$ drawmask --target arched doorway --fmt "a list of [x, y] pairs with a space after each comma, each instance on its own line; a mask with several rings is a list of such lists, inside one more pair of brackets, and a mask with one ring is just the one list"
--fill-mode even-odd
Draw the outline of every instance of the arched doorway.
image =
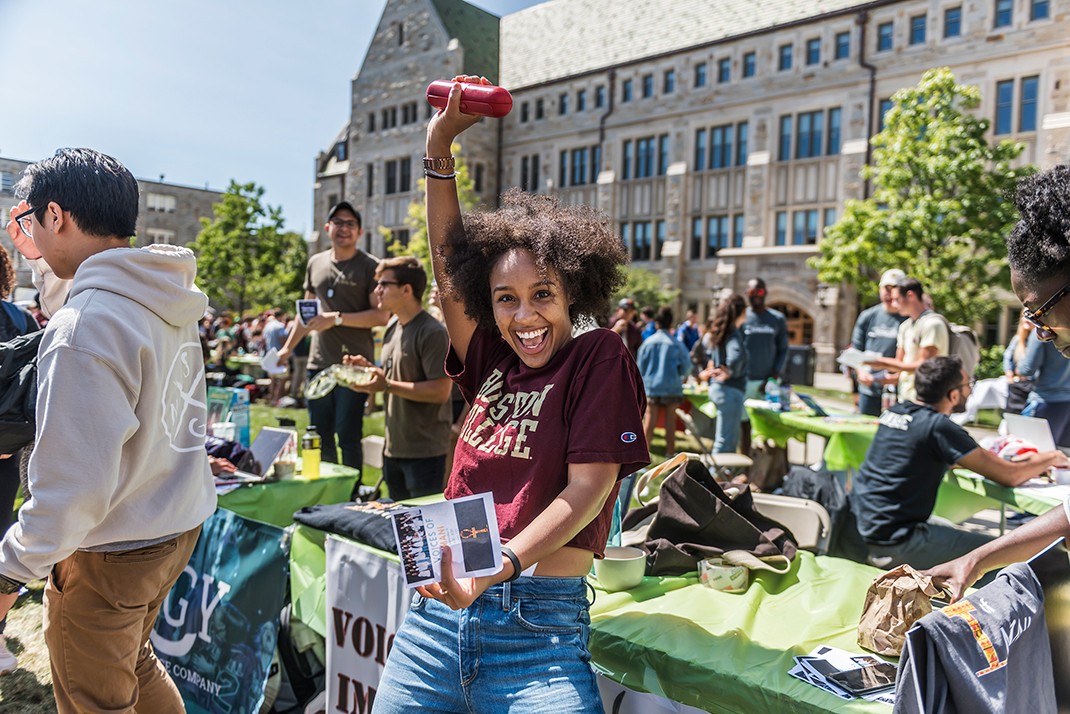
[[771, 303], [769, 307], [782, 313], [786, 320], [790, 345], [812, 345], [814, 333], [814, 320], [809, 314], [800, 308], [790, 303]]

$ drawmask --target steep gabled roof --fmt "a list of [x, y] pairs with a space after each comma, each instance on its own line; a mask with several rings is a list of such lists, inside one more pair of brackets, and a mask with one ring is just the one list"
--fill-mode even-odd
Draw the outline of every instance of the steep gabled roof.
[[534, 85], [635, 60], [727, 39], [851, 8], [877, 4], [855, 0], [617, 0], [551, 0], [501, 18], [501, 85], [513, 89]]
[[461, 0], [430, 0], [451, 38], [456, 38], [464, 49], [464, 72], [468, 74], [480, 74], [497, 84], [499, 73], [499, 17]]

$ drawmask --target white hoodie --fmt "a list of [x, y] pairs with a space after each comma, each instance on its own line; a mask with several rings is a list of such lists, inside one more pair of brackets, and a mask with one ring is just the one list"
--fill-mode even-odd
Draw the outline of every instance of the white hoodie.
[[186, 532], [202, 523], [216, 508], [216, 495], [204, 445], [207, 418], [203, 361], [196, 324], [207, 306], [207, 298], [194, 284], [196, 261], [189, 249], [162, 244], [140, 249], [112, 248], [88, 258], [77, 270], [66, 305], [52, 316], [42, 340], [39, 357], [36, 447], [29, 464], [30, 500], [20, 509], [19, 520], [0, 541], [0, 573], [19, 582], [44, 578], [53, 565], [79, 549], [108, 549], [110, 545], [157, 540]]

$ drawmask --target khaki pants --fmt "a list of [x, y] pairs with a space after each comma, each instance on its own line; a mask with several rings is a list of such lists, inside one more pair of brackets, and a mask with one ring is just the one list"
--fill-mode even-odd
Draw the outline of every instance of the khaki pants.
[[55, 565], [46, 585], [44, 597], [44, 636], [49, 652], [57, 708], [60, 713], [117, 713], [162, 714], [186, 711], [177, 688], [155, 654], [148, 638], [165, 597], [188, 562], [200, 532], [200, 526], [172, 540], [140, 549], [118, 552], [77, 552]]

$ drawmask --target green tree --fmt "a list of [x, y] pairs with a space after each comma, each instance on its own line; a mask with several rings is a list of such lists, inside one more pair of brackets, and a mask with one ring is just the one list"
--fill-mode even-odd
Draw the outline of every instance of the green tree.
[[215, 306], [241, 315], [248, 310], [260, 311], [275, 306], [289, 305], [303, 294], [302, 280], [308, 253], [307, 244], [299, 234], [285, 231], [281, 208], [262, 204], [264, 189], [253, 183], [240, 184], [232, 180], [221, 200], [213, 206], [214, 218], [201, 218], [202, 229], [190, 247], [198, 257], [198, 283]]
[[885, 116], [885, 128], [873, 138], [873, 165], [863, 167], [862, 176], [874, 184], [870, 199], [848, 201], [841, 219], [825, 231], [818, 256], [810, 260], [823, 282], [855, 284], [863, 305], [876, 301], [878, 277], [886, 268], [900, 268], [919, 279], [933, 298], [938, 310], [954, 321], [970, 324], [985, 317], [996, 305], [995, 288], [1009, 286], [1004, 237], [1018, 218], [1011, 198], [1018, 180], [1036, 170], [1033, 166], [1019, 167], [1012, 165], [1025, 146], [1006, 140], [991, 145], [986, 137], [990, 121], [970, 113], [980, 105], [981, 95], [978, 87], [958, 84], [948, 68], [927, 70], [918, 85], [898, 91], [892, 97], [893, 105]]
[[664, 286], [657, 274], [648, 270], [626, 265], [623, 269], [625, 281], [619, 290], [613, 295], [613, 307], [620, 299], [629, 298], [634, 300], [637, 308], [649, 306], [656, 308], [662, 305], [673, 305], [680, 293], [680, 289], [674, 289]]
[[[417, 198], [409, 204], [405, 224], [409, 230], [408, 239], [406, 243], [393, 236], [393, 231], [380, 226], [379, 231], [383, 237], [387, 252], [392, 256], [412, 255], [420, 259], [428, 276], [429, 286], [432, 279], [431, 257], [427, 232], [425, 190], [427, 178], [417, 180]], [[455, 167], [458, 196], [462, 213], [467, 212], [476, 207], [480, 200], [474, 189], [474, 183], [466, 164], [461, 155], [461, 146], [455, 142], [451, 147], [452, 154], [456, 157]], [[425, 304], [430, 291], [426, 291], [424, 297]]]

